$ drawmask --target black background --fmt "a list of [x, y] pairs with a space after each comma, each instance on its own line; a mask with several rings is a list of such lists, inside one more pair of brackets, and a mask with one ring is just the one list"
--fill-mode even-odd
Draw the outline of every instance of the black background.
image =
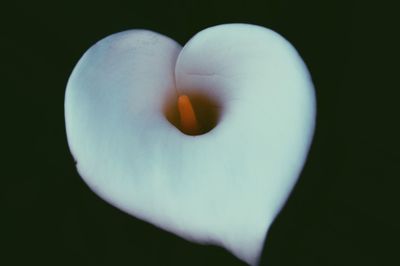
[[84, 51], [100, 39], [112, 33], [133, 28], [147, 28], [164, 34], [183, 44], [198, 31], [212, 25], [231, 22], [246, 22], [268, 27], [282, 34], [297, 48], [310, 70], [317, 91], [318, 111], [316, 133], [307, 163], [291, 197], [270, 230], [261, 261], [263, 265], [399, 265], [399, 190], [400, 186], [399, 141], [399, 71], [398, 42], [394, 39], [399, 33], [396, 8], [383, 2], [371, 3], [364, 1], [203, 1], [117, 1], [82, 3], [70, 1], [47, 3], [17, 1], [1, 8], [1, 70], [2, 148], [0, 200], [0, 265], [245, 265], [222, 248], [193, 244], [130, 216], [107, 204], [90, 191], [77, 174], [66, 141], [63, 104], [66, 82], [74, 66]]

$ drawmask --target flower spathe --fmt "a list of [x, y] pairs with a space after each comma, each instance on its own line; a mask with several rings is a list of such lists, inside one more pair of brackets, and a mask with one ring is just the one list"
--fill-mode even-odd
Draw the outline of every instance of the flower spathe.
[[[307, 156], [315, 127], [315, 93], [307, 68], [294, 48], [278, 34], [263, 27], [246, 24], [225, 24], [206, 29], [198, 33], [183, 47], [167, 37], [148, 30], [131, 30], [111, 35], [92, 46], [82, 57], [74, 69], [68, 82], [65, 98], [65, 119], [69, 146], [76, 161], [79, 173], [92, 190], [111, 204], [138, 218], [142, 219], [191, 241], [216, 244], [224, 247], [249, 264], [257, 264], [268, 229], [285, 202], [297, 180]], [[218, 120], [211, 130], [204, 134], [192, 136], [184, 134], [166, 118], [165, 107], [167, 103], [176, 103], [179, 96], [201, 94], [215, 100], [219, 114]]]

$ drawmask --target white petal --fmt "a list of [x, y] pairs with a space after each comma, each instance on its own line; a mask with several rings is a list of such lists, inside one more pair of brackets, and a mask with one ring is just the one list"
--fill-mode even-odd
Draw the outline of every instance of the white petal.
[[[94, 191], [111, 203], [129, 213], [193, 241], [222, 245], [246, 262], [256, 264], [259, 258], [268, 228], [284, 203], [296, 181], [304, 163], [314, 130], [315, 104], [313, 87], [305, 65], [292, 46], [279, 35], [262, 27], [242, 24], [230, 24], [208, 28], [192, 38], [179, 55], [180, 47], [170, 39], [148, 31], [130, 31], [110, 36], [89, 49], [75, 69], [68, 84], [66, 95], [66, 120], [69, 145], [78, 163], [79, 172]], [[164, 104], [178, 95], [174, 85], [174, 69], [178, 93], [201, 93], [218, 100], [221, 108], [221, 118], [217, 126], [206, 134], [194, 137], [185, 135], [168, 123], [163, 112]]]
[[[204, 216], [209, 218], [209, 236], [218, 227], [215, 238], [240, 258], [251, 264], [256, 263], [261, 251], [266, 232], [287, 198], [299, 175], [306, 158], [313, 134], [315, 117], [315, 98], [313, 86], [305, 65], [293, 47], [277, 33], [258, 26], [243, 24], [229, 24], [212, 27], [197, 34], [184, 47], [178, 58], [176, 69], [176, 79], [178, 90], [190, 94], [192, 90], [217, 97], [224, 105], [224, 114], [218, 126], [211, 133], [214, 142], [204, 143], [196, 149], [197, 159], [206, 158], [209, 164], [200, 174], [200, 169], [196, 169], [197, 179], [207, 179], [212, 186], [212, 192], [203, 191], [215, 203], [218, 212], [213, 213], [204, 208]], [[187, 169], [186, 176], [192, 170]]]
[[102, 197], [114, 205], [138, 217], [147, 218], [146, 214], [159, 210], [154, 198], [161, 196], [152, 188], [160, 182], [151, 176], [158, 175], [156, 170], [161, 150], [167, 141], [168, 135], [177, 131], [162, 115], [164, 102], [170, 97], [176, 97], [174, 79], [174, 68], [177, 56], [181, 48], [176, 42], [162, 35], [147, 30], [131, 30], [112, 35], [100, 41], [90, 48], [79, 61], [68, 82], [65, 101], [66, 126], [69, 146], [77, 162], [78, 171], [91, 188]]

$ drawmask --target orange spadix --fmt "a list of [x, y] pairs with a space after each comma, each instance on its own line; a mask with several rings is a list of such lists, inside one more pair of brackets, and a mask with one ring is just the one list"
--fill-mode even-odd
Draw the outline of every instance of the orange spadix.
[[187, 134], [191, 134], [193, 135], [198, 133], [200, 129], [199, 123], [198, 122], [191, 102], [188, 96], [183, 94], [178, 97], [178, 108], [180, 120], [180, 126], [182, 131]]

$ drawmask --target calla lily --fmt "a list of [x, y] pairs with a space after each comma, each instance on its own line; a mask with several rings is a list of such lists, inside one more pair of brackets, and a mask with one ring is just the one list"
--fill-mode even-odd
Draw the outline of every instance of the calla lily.
[[74, 69], [68, 82], [65, 98], [65, 118], [69, 147], [77, 163], [78, 172], [93, 191], [111, 204], [130, 214], [191, 241], [223, 246], [240, 259], [252, 265], [258, 263], [268, 229], [288, 197], [303, 167], [313, 136], [316, 110], [314, 88], [305, 64], [291, 44], [274, 31], [258, 26], [246, 24], [226, 24], [205, 29], [194, 36], [183, 48], [170, 38], [148, 30], [131, 30], [111, 35], [92, 46], [82, 57]]

